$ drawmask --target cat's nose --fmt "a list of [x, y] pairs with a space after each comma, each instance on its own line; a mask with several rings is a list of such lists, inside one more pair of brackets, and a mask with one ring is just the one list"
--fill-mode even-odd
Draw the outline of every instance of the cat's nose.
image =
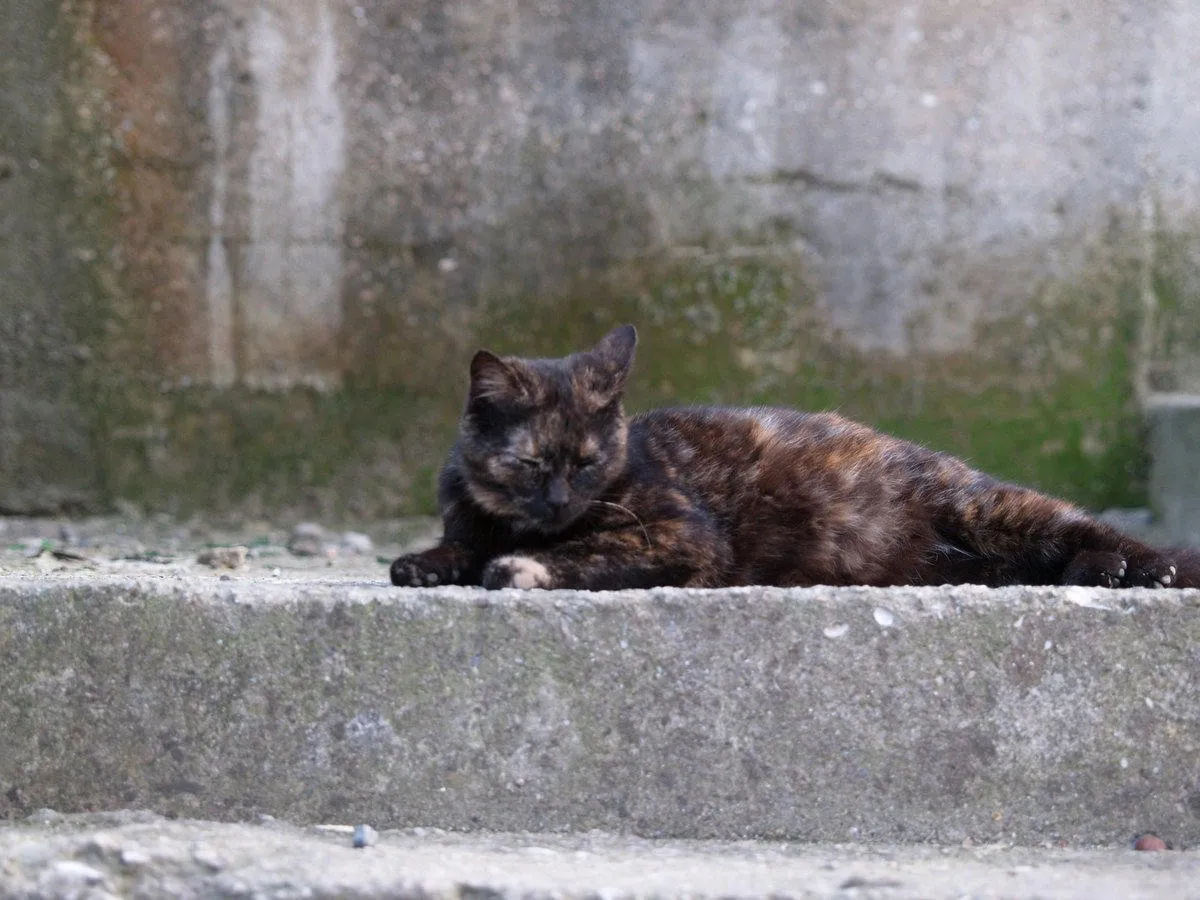
[[546, 499], [548, 506], [553, 510], [560, 510], [568, 505], [570, 498], [568, 485], [563, 477], [551, 480], [547, 488]]

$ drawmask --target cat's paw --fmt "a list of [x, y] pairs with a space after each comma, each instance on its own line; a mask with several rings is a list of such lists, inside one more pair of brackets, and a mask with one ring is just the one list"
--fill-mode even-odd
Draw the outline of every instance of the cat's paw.
[[1130, 587], [1164, 588], [1174, 585], [1177, 575], [1177, 567], [1170, 560], [1154, 551], [1143, 552], [1127, 557], [1119, 552], [1097, 551], [1082, 551], [1076, 555], [1064, 573], [1062, 583], [1068, 585], [1098, 586], [1111, 588]]
[[1066, 569], [1062, 579], [1063, 585], [1094, 586], [1112, 588], [1122, 587], [1128, 570], [1128, 563], [1124, 555], [1116, 552], [1096, 551], [1082, 551], [1076, 555]]
[[1124, 586], [1138, 586], [1156, 588], [1170, 587], [1175, 584], [1178, 572], [1177, 567], [1170, 559], [1155, 551], [1148, 551], [1130, 555], [1128, 570], [1123, 580]]
[[430, 553], [419, 553], [402, 556], [393, 561], [390, 567], [391, 583], [396, 586], [413, 587], [428, 587], [443, 584], [453, 584], [459, 581], [461, 573], [456, 567]]
[[488, 589], [515, 588], [523, 589], [544, 588], [553, 588], [553, 579], [546, 566], [531, 557], [508, 555], [495, 558], [485, 567], [482, 578], [482, 586]]

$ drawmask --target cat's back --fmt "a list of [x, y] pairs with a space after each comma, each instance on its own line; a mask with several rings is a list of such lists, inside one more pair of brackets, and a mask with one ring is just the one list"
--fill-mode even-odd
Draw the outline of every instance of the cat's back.
[[634, 416], [630, 424], [630, 443], [650, 461], [660, 464], [673, 475], [686, 478], [717, 475], [726, 471], [743, 477], [768, 474], [763, 467], [778, 463], [793, 471], [798, 466], [808, 470], [850, 468], [885, 462], [887, 457], [905, 453], [913, 446], [830, 412], [806, 412], [782, 407], [747, 407], [700, 406], [656, 409]]
[[811, 413], [782, 408], [695, 407], [654, 410], [631, 420], [630, 441], [632, 467], [674, 485], [707, 511], [728, 536], [735, 561], [730, 583], [810, 584], [815, 583], [894, 583], [897, 547], [908, 542], [926, 543], [929, 525], [923, 500], [960, 481], [969, 470], [957, 460], [881, 433], [831, 412]]

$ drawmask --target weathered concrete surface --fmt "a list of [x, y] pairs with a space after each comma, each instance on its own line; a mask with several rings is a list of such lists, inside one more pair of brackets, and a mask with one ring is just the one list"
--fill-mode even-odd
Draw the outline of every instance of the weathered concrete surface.
[[267, 813], [298, 822], [365, 821], [376, 825], [548, 831], [611, 830], [653, 836], [899, 841], [1120, 842], [1145, 829], [1185, 845], [1200, 841], [1200, 593], [1011, 589], [653, 591], [603, 594], [399, 590], [362, 580], [233, 576], [198, 581], [187, 577], [7, 576], [0, 584], [0, 812], [13, 817], [43, 806], [68, 811], [138, 806], [173, 815], [230, 820]]
[[73, 227], [81, 200], [70, 176], [70, 149], [58, 110], [69, 73], [66, 37], [54, 30], [59, 18], [53, 4], [35, 0], [10, 0], [0, 18], [0, 511], [67, 510], [84, 508], [99, 501], [91, 426], [79, 389], [89, 333], [83, 312], [91, 285], [84, 273], [84, 261], [96, 255], [91, 244], [79, 244]]
[[[1188, 98], [1200, 91], [1200, 21], [1190, 0], [967, 3], [832, 3], [491, 0], [462, 4], [389, 0], [16, 0], [0, 26], [0, 165], [16, 174], [0, 181], [0, 360], [15, 360], [0, 386], [0, 504], [24, 510], [127, 500], [181, 514], [202, 509], [378, 517], [431, 509], [431, 477], [452, 432], [469, 354], [479, 344], [538, 354], [567, 352], [621, 320], [635, 320], [645, 336], [634, 401], [782, 402], [834, 407], [1098, 508], [1144, 503], [1146, 470], [1134, 396], [1135, 371], [1174, 391], [1193, 379], [1200, 143]], [[57, 134], [48, 157], [38, 142]]]
[[1200, 394], [1151, 394], [1147, 408], [1150, 448], [1155, 464], [1152, 470], [1150, 489], [1161, 530], [1171, 540], [1183, 543], [1200, 544], [1200, 486], [1196, 478], [1197, 460], [1200, 456]]
[[1200, 897], [1200, 857], [1196, 852], [1147, 854], [1125, 849], [1022, 849], [999, 845], [963, 848], [865, 846], [853, 844], [802, 845], [772, 842], [651, 841], [594, 834], [583, 836], [385, 832], [377, 844], [364, 850], [350, 849], [350, 827], [302, 830], [271, 821], [260, 826], [162, 820], [147, 814], [123, 813], [65, 818], [45, 813], [0, 831], [0, 892], [5, 897], [73, 896], [83, 898], [130, 896], [295, 898], [531, 898], [666, 897], [817, 898], [880, 897], [921, 900], [1004, 898], [1131, 900], [1169, 897], [1184, 900]]

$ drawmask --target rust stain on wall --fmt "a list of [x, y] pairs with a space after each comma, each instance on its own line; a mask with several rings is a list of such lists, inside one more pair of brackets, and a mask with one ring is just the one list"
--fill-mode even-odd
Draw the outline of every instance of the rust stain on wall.
[[208, 366], [201, 339], [204, 329], [200, 287], [203, 275], [195, 250], [193, 212], [197, 168], [202, 164], [204, 140], [187, 108], [189, 67], [197, 52], [190, 39], [195, 37], [182, 10], [149, 0], [113, 0], [96, 6], [93, 23], [93, 42], [110, 60], [114, 71], [108, 87], [112, 104], [112, 176], [115, 182], [120, 249], [116, 265], [131, 303], [131, 367], [171, 379], [207, 378]]
[[237, 14], [213, 5], [201, 16], [187, 3], [114, 0], [97, 7], [92, 25], [95, 44], [112, 62], [114, 174], [118, 195], [122, 277], [144, 340], [145, 368], [174, 383], [285, 388], [300, 385], [335, 386], [340, 378], [343, 213], [341, 195], [345, 127], [338, 92], [339, 53], [334, 14], [325, 0], [257, 3]]

